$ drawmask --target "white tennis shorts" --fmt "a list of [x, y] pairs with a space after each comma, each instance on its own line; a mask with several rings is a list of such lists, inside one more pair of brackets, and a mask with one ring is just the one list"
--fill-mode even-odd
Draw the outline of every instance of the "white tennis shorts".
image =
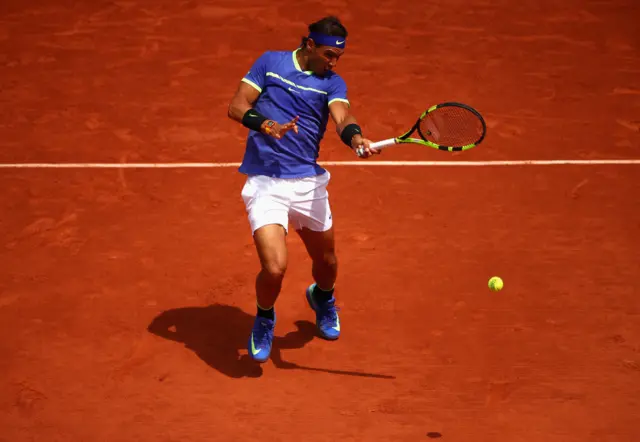
[[279, 178], [257, 175], [249, 175], [241, 193], [246, 209], [253, 234], [259, 228], [269, 224], [278, 224], [283, 226], [288, 233], [289, 220], [297, 231], [305, 227], [314, 231], [326, 231], [332, 227], [332, 216], [328, 196], [327, 186], [330, 179], [330, 174], [327, 170], [324, 174], [305, 178]]

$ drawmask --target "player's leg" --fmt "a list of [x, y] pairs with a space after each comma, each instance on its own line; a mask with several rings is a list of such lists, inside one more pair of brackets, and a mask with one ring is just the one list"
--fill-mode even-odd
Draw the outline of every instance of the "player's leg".
[[338, 264], [335, 249], [334, 229], [332, 227], [325, 231], [314, 231], [306, 227], [298, 230], [297, 231], [305, 246], [309, 256], [312, 261], [312, 275], [317, 286], [322, 291], [329, 292], [334, 288], [337, 277]]
[[316, 324], [321, 336], [326, 339], [333, 340], [338, 339], [340, 332], [340, 321], [335, 304], [336, 300], [334, 293], [338, 267], [337, 258], [335, 252], [333, 227], [325, 231], [314, 231], [305, 227], [297, 231], [304, 243], [312, 262], [312, 274], [314, 281], [306, 290], [306, 297], [309, 304], [316, 314]]
[[275, 304], [280, 292], [287, 264], [287, 252], [285, 238], [286, 232], [284, 227], [279, 224], [268, 224], [257, 229], [254, 233], [254, 241], [260, 261], [260, 270], [255, 281], [257, 312], [247, 350], [254, 360], [264, 363], [270, 356], [276, 321]]
[[257, 312], [248, 345], [248, 353], [258, 362], [265, 362], [270, 356], [276, 320], [275, 303], [280, 292], [287, 264], [286, 236], [288, 224], [288, 209], [287, 198], [283, 198], [278, 192], [286, 191], [286, 183], [280, 183], [268, 177], [249, 177], [242, 192], [242, 196], [245, 203], [252, 231], [254, 242], [260, 263], [260, 268], [255, 281]]
[[255, 286], [257, 301], [259, 315], [273, 319], [273, 308], [280, 292], [287, 265], [286, 230], [281, 224], [270, 224], [259, 228], [255, 232], [253, 236], [256, 249], [259, 257], [261, 268], [256, 278]]
[[335, 304], [336, 300], [334, 293], [338, 267], [338, 262], [335, 251], [335, 244], [331, 210], [328, 199], [328, 193], [326, 189], [330, 175], [326, 174], [311, 178], [300, 183], [295, 199], [291, 205], [292, 219], [312, 261], [312, 275], [315, 281], [307, 289], [306, 296], [310, 306], [316, 313], [316, 323], [321, 336], [327, 339], [337, 339], [340, 334], [340, 322]]

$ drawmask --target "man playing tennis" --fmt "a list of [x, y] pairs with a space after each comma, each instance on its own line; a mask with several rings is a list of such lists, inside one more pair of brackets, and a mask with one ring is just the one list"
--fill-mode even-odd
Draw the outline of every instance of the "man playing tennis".
[[309, 35], [303, 38], [301, 46], [293, 51], [267, 51], [258, 58], [242, 80], [229, 106], [228, 116], [250, 129], [240, 172], [248, 176], [242, 193], [261, 267], [256, 279], [257, 314], [248, 344], [249, 353], [255, 361], [264, 362], [269, 358], [276, 320], [274, 305], [279, 294], [287, 265], [287, 251], [285, 239], [291, 221], [306, 247], [312, 262], [312, 275], [315, 282], [306, 289], [306, 297], [311, 308], [315, 311], [317, 328], [324, 339], [335, 340], [340, 336], [340, 323], [335, 304], [334, 290], [337, 273], [337, 261], [334, 249], [334, 234], [327, 189], [331, 174], [316, 163], [320, 145], [330, 115], [342, 141], [353, 150], [364, 149], [361, 157], [366, 158], [380, 152], [370, 147], [350, 110], [345, 81], [332, 70], [345, 51], [347, 32], [337, 17], [326, 17], [308, 26]]

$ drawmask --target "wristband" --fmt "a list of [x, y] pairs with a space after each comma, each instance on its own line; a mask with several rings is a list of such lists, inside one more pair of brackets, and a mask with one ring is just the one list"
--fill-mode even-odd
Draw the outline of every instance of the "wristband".
[[340, 135], [343, 142], [344, 143], [351, 148], [351, 142], [353, 137], [357, 134], [362, 134], [360, 126], [354, 123], [353, 123], [346, 126], [342, 131]]
[[261, 127], [263, 122], [267, 120], [267, 118], [256, 110], [251, 107], [244, 115], [242, 119], [242, 124], [249, 129], [253, 130], [257, 132], [261, 132]]

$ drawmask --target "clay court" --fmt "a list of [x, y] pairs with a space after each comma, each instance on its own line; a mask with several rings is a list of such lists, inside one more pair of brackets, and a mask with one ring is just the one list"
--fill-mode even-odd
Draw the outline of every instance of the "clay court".
[[[0, 13], [0, 441], [371, 441], [632, 442], [640, 439], [640, 259], [640, 165], [616, 160], [640, 160], [640, 44], [637, 31], [640, 9], [636, 1], [440, 0], [432, 2], [384, 1], [265, 2], [135, 0], [80, 2], [66, 0], [3, 0]], [[260, 366], [249, 359], [245, 348], [255, 312], [254, 279], [259, 267], [240, 193], [244, 179], [235, 166], [242, 159], [246, 129], [227, 118], [227, 106], [239, 82], [258, 55], [268, 49], [295, 50], [309, 23], [328, 13], [338, 14], [349, 30], [347, 50], [337, 69], [347, 83], [352, 107], [368, 138], [379, 140], [402, 134], [425, 108], [443, 101], [467, 102], [484, 114], [489, 132], [481, 147], [455, 154], [417, 146], [392, 146], [372, 160], [360, 160], [341, 143], [330, 123], [319, 157], [332, 174], [330, 188], [340, 265], [337, 290], [343, 336], [335, 343], [319, 339], [303, 291], [311, 281], [310, 262], [297, 235], [289, 236], [289, 266], [278, 308], [278, 322], [271, 361]], [[583, 164], [497, 164], [495, 161], [584, 160]], [[487, 279], [501, 275], [506, 287], [498, 294], [487, 290]]]

